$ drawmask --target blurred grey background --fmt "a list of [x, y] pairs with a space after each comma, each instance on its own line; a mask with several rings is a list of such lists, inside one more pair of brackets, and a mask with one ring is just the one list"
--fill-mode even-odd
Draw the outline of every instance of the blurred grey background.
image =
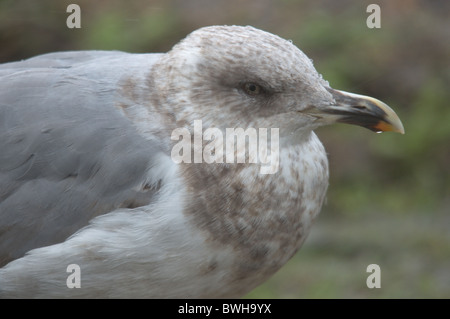
[[[450, 1], [399, 0], [395, 1], [336, 1], [330, 0], [308, 1], [293, 0], [271, 1], [206, 0], [182, 1], [132, 0], [128, 1], [0, 0], [0, 63], [17, 60], [52, 51], [100, 49], [134, 52], [165, 52], [190, 32], [202, 26], [221, 24], [252, 25], [291, 40], [313, 60], [316, 68], [334, 88], [376, 97], [390, 105], [403, 120], [406, 135], [387, 133], [378, 135], [362, 128], [338, 124], [316, 130], [329, 154], [331, 178], [327, 201], [304, 246], [294, 258], [272, 278], [247, 296], [251, 298], [450, 298]], [[376, 2], [381, 8], [381, 29], [370, 29], [366, 26], [367, 6]], [[81, 6], [81, 29], [68, 29], [66, 8], [71, 2]], [[381, 268], [381, 289], [369, 289], [366, 285], [368, 264], [378, 264]]]

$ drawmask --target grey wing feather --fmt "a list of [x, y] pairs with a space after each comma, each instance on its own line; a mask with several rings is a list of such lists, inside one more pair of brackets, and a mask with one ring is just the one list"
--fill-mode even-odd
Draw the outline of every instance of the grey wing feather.
[[[12, 260], [19, 258], [31, 249], [61, 242], [86, 225], [93, 217], [107, 213], [121, 207], [133, 208], [150, 203], [156, 190], [145, 188], [146, 173], [152, 166], [152, 160], [162, 148], [154, 141], [150, 141], [139, 135], [132, 123], [114, 105], [114, 100], [117, 96], [117, 81], [123, 74], [116, 70], [108, 76], [109, 68], [114, 69], [113, 61], [124, 61], [123, 70], [127, 68], [126, 61], [132, 59], [132, 55], [126, 53], [93, 51], [89, 52], [71, 52], [50, 54], [20, 62], [0, 65], [0, 267]], [[147, 68], [155, 59], [148, 54], [148, 63]], [[96, 67], [84, 66], [90, 63]]]
[[4, 63], [0, 65], [0, 70], [9, 70], [13, 69], [18, 70], [22, 69], [24, 70], [28, 70], [32, 68], [71, 68], [84, 63], [94, 61], [98, 59], [125, 57], [131, 54], [119, 51], [97, 51], [93, 50], [91, 51], [69, 51], [49, 53], [30, 58], [26, 60], [15, 62]]

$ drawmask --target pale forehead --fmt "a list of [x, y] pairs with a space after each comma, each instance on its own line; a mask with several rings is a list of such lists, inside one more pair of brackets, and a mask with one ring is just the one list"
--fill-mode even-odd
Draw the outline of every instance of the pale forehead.
[[260, 72], [266, 69], [277, 74], [296, 76], [300, 74], [316, 77], [316, 72], [310, 59], [290, 41], [281, 38], [272, 34], [249, 26], [245, 27], [241, 26], [212, 26], [198, 29], [192, 33], [179, 45], [181, 49], [195, 50], [197, 53], [201, 52], [201, 55], [211, 62], [224, 62], [227, 66], [243, 64], [249, 67], [257, 65]]
[[273, 53], [295, 56], [302, 52], [290, 42], [275, 35], [249, 26], [245, 27], [239, 26], [213, 26], [200, 29], [192, 33], [183, 41], [190, 46], [198, 46], [203, 49], [225, 52], [232, 50], [234, 54], [275, 54]]
[[281, 47], [288, 50], [292, 44], [288, 41], [283, 39], [273, 34], [248, 26], [245, 27], [241, 26], [211, 26], [199, 29], [191, 33], [188, 37], [190, 39], [203, 41], [207, 39], [218, 44], [222, 44], [226, 43], [231, 44], [239, 44], [257, 41], [258, 42], [264, 45], [268, 45], [277, 47]]

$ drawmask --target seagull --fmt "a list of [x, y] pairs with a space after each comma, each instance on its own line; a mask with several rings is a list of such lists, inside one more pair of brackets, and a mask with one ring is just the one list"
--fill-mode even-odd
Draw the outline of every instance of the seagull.
[[[323, 204], [328, 186], [328, 162], [324, 148], [313, 130], [321, 126], [339, 122], [358, 125], [377, 132], [391, 131], [405, 133], [400, 119], [388, 105], [374, 98], [332, 89], [315, 69], [310, 59], [290, 41], [250, 26], [209, 26], [194, 31], [166, 53], [136, 54], [113, 51], [80, 51], [51, 53], [0, 66], [0, 298], [232, 298], [241, 297], [266, 280], [285, 264], [300, 248]], [[278, 171], [269, 174], [261, 174], [262, 163], [195, 162], [176, 162], [173, 157], [173, 131], [181, 128], [193, 133], [194, 121], [202, 121], [203, 128], [214, 128], [224, 132], [229, 128], [276, 128], [279, 133], [279, 153]]]

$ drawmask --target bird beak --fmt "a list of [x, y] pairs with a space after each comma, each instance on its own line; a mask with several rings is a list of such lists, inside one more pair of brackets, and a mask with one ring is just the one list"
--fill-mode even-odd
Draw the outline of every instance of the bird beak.
[[335, 103], [325, 106], [320, 107], [318, 110], [325, 118], [329, 115], [333, 115], [332, 120], [336, 122], [358, 125], [369, 129], [373, 131], [380, 132], [391, 131], [403, 134], [405, 133], [403, 125], [396, 113], [387, 105], [381, 101], [371, 97], [350, 93], [329, 88], [325, 88], [331, 93]]

